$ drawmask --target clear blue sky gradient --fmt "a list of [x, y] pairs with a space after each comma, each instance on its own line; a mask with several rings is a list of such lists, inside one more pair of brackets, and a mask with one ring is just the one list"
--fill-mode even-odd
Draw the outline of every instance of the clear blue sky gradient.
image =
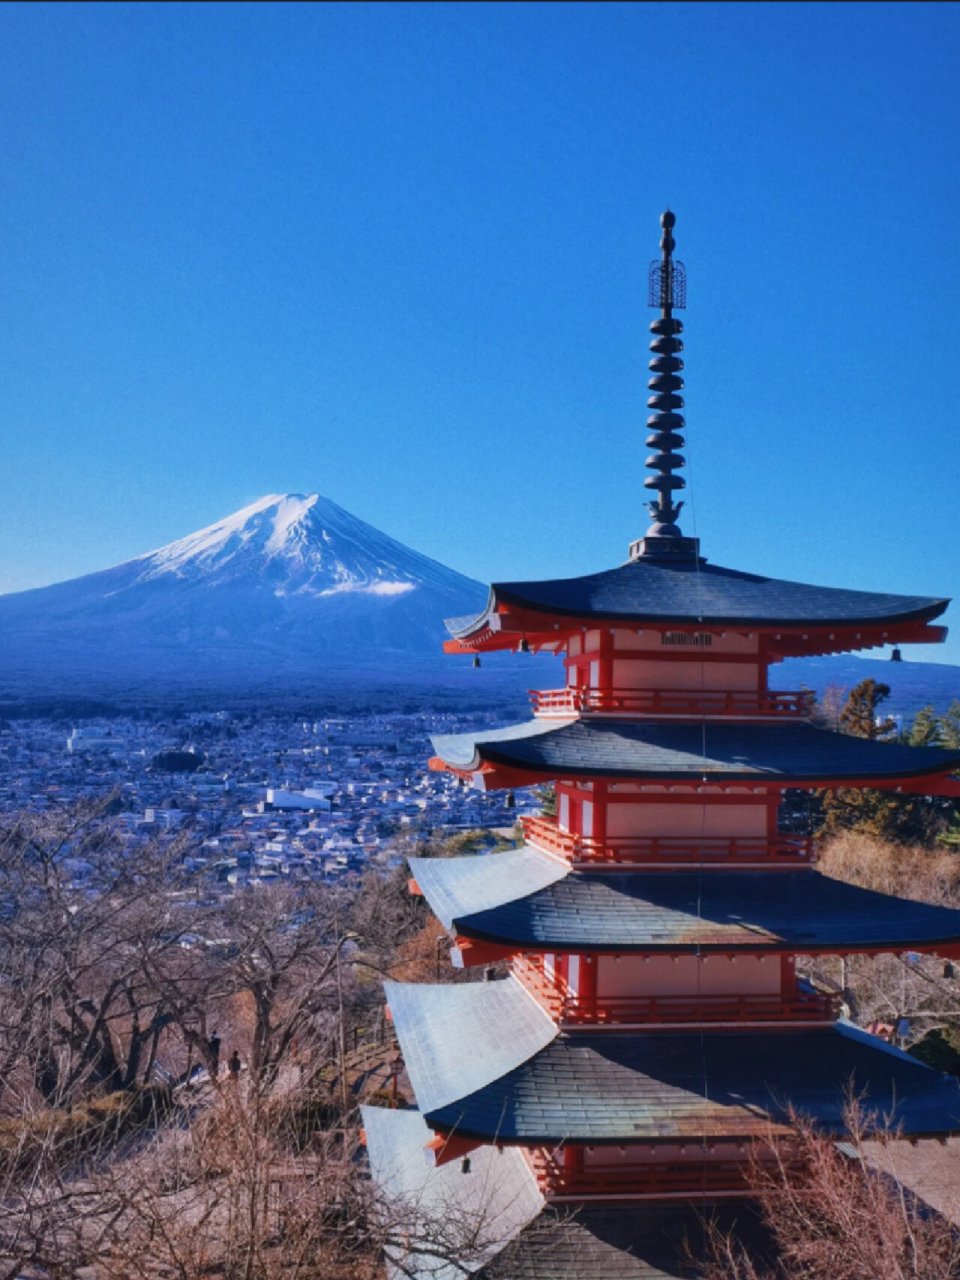
[[[670, 204], [690, 282], [686, 329], [689, 503], [683, 523], [714, 562], [776, 575], [863, 588], [960, 596], [957, 505], [960, 492], [960, 8], [955, 4], [36, 4], [0, 5], [0, 404], [5, 440], [0, 485], [0, 590], [22, 589], [105, 567], [194, 530], [270, 491], [319, 491], [399, 539], [481, 580], [583, 573], [618, 563], [647, 523], [643, 502], [648, 263], [657, 253], [658, 214]], [[926, 657], [960, 662], [959, 634]]]

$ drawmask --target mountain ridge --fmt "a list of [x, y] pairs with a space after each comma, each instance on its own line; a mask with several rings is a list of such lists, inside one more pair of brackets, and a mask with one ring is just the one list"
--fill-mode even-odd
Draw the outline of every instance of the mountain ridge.
[[47, 586], [0, 597], [0, 674], [63, 673], [174, 678], [196, 674], [196, 667], [221, 667], [224, 675], [240, 680], [246, 671], [311, 675], [318, 661], [353, 667], [439, 662], [444, 617], [481, 609], [487, 588], [408, 547], [319, 494], [271, 494], [193, 533], [106, 569]]

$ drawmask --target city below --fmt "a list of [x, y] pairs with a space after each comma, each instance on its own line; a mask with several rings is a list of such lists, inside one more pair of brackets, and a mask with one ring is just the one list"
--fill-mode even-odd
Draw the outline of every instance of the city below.
[[303, 878], [348, 884], [368, 869], [393, 870], [417, 839], [475, 829], [512, 828], [521, 812], [533, 812], [537, 796], [526, 793], [480, 793], [446, 774], [427, 772], [428, 734], [455, 731], [467, 720], [454, 714], [390, 713], [306, 719], [289, 714], [217, 710], [85, 718], [77, 723], [55, 717], [0, 721], [0, 800], [5, 811], [37, 814], [105, 802], [103, 820], [132, 852], [152, 841], [178, 841], [185, 869], [208, 879], [211, 893], [221, 896], [240, 886]]

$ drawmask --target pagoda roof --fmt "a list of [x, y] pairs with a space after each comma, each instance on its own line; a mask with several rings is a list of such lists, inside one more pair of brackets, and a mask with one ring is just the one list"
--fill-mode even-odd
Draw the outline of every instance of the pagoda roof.
[[425, 1113], [441, 1107], [513, 1069], [550, 1043], [557, 1034], [557, 1027], [549, 1015], [514, 978], [505, 981], [457, 984], [421, 984], [386, 981], [384, 988], [393, 1023], [400, 1038], [404, 1061], [420, 1110]]
[[460, 936], [520, 949], [590, 952], [711, 952], [778, 950], [820, 952], [845, 947], [897, 951], [918, 947], [960, 944], [960, 911], [875, 892], [805, 869], [785, 871], [714, 870], [704, 877], [696, 869], [679, 871], [585, 873], [569, 870], [531, 847], [505, 853], [448, 859], [410, 858], [410, 868], [430, 906], [444, 925]]
[[493, 854], [483, 854], [449, 858], [412, 857], [407, 860], [410, 871], [434, 914], [448, 930], [459, 918], [487, 910], [536, 893], [569, 875], [570, 867], [528, 845], [520, 848]]
[[723, 1236], [731, 1235], [753, 1260], [768, 1262], [777, 1253], [755, 1202], [745, 1200], [699, 1201], [695, 1204], [659, 1204], [579, 1205], [573, 1213], [549, 1206], [523, 1228], [497, 1257], [494, 1268], [478, 1273], [477, 1280], [588, 1280], [687, 1280], [701, 1274], [708, 1224]]
[[[369, 1106], [361, 1108], [369, 1164], [374, 1181], [387, 1200], [387, 1234], [395, 1243], [386, 1249], [390, 1280], [419, 1275], [435, 1280], [462, 1280], [462, 1266], [443, 1262], [444, 1246], [472, 1272], [502, 1251], [523, 1228], [541, 1213], [544, 1202], [531, 1169], [519, 1150], [482, 1147], [471, 1153], [469, 1170], [464, 1173], [459, 1162], [435, 1166], [426, 1160], [424, 1148], [433, 1135], [418, 1110], [399, 1111]], [[401, 1258], [398, 1246], [401, 1239], [406, 1247]]]
[[433, 745], [443, 765], [461, 771], [475, 771], [485, 764], [510, 766], [540, 775], [658, 779], [763, 780], [843, 782], [861, 779], [891, 779], [944, 773], [960, 767], [960, 751], [882, 743], [817, 728], [805, 723], [745, 724], [694, 721], [662, 723], [583, 718], [548, 722], [537, 719], [499, 729], [432, 737]]
[[433, 1135], [419, 1111], [361, 1107], [371, 1175], [386, 1199], [397, 1230], [387, 1232], [398, 1239], [405, 1235], [408, 1249], [393, 1262], [387, 1249], [390, 1279], [454, 1280], [463, 1271], [442, 1261], [443, 1244], [456, 1246], [456, 1235], [446, 1240], [450, 1223], [475, 1245], [475, 1255], [463, 1260], [479, 1280], [553, 1280], [562, 1275], [565, 1280], [677, 1280], [697, 1274], [695, 1259], [703, 1253], [704, 1224], [710, 1221], [722, 1234], [732, 1233], [751, 1254], [766, 1258], [774, 1252], [755, 1205], [745, 1200], [667, 1204], [578, 1205], [575, 1209], [546, 1207], [530, 1166], [517, 1148], [476, 1147], [470, 1154], [470, 1169], [464, 1173], [460, 1161], [434, 1166], [424, 1158], [424, 1148]]
[[[890, 1116], [906, 1137], [960, 1132], [960, 1082], [843, 1022], [831, 1028], [742, 1033], [718, 1030], [578, 1033], [572, 1036], [557, 1033], [541, 1048], [523, 1058], [530, 1042], [520, 1043], [534, 999], [512, 978], [500, 982], [451, 985], [387, 984], [391, 1012], [411, 1081], [428, 1126], [463, 1137], [525, 1145], [566, 1141], [587, 1144], [742, 1140], [767, 1136], [771, 1124], [788, 1127], [792, 1110], [808, 1116], [828, 1133], [843, 1134], [843, 1107], [852, 1087], [870, 1117]], [[503, 987], [496, 1021], [490, 1022], [491, 992]], [[436, 1054], [442, 1066], [429, 1072], [430, 1054]], [[503, 1071], [512, 1056], [517, 1064]]]
[[518, 608], [548, 615], [586, 619], [686, 625], [812, 626], [863, 627], [934, 619], [944, 611], [950, 599], [871, 592], [799, 583], [712, 565], [702, 559], [671, 561], [639, 557], [610, 570], [571, 578], [492, 584], [486, 608], [479, 616], [448, 619], [447, 628], [455, 637], [463, 639], [484, 628], [499, 611]]

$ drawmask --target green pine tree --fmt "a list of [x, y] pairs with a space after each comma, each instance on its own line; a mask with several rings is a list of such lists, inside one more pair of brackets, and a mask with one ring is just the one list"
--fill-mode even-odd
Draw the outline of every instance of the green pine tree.
[[904, 739], [909, 746], [931, 746], [938, 745], [941, 737], [941, 721], [935, 714], [933, 704], [927, 704], [918, 711]]
[[960, 750], [960, 700], [954, 699], [945, 713], [939, 719], [939, 745], [952, 750]]
[[888, 740], [896, 731], [896, 723], [892, 718], [879, 716], [879, 706], [890, 696], [890, 686], [870, 678], [862, 681], [852, 689], [840, 714], [840, 727], [843, 732], [869, 740]]
[[[925, 806], [920, 798], [903, 796], [890, 792], [869, 789], [837, 788], [818, 792], [821, 805], [821, 823], [817, 835], [827, 838], [843, 830], [859, 830], [883, 839], [899, 842], [910, 842], [927, 838]], [[879, 709], [890, 693], [890, 686], [868, 677], [852, 689], [838, 719], [842, 732], [874, 741], [889, 741], [896, 733], [896, 722], [891, 718], [880, 714]]]

